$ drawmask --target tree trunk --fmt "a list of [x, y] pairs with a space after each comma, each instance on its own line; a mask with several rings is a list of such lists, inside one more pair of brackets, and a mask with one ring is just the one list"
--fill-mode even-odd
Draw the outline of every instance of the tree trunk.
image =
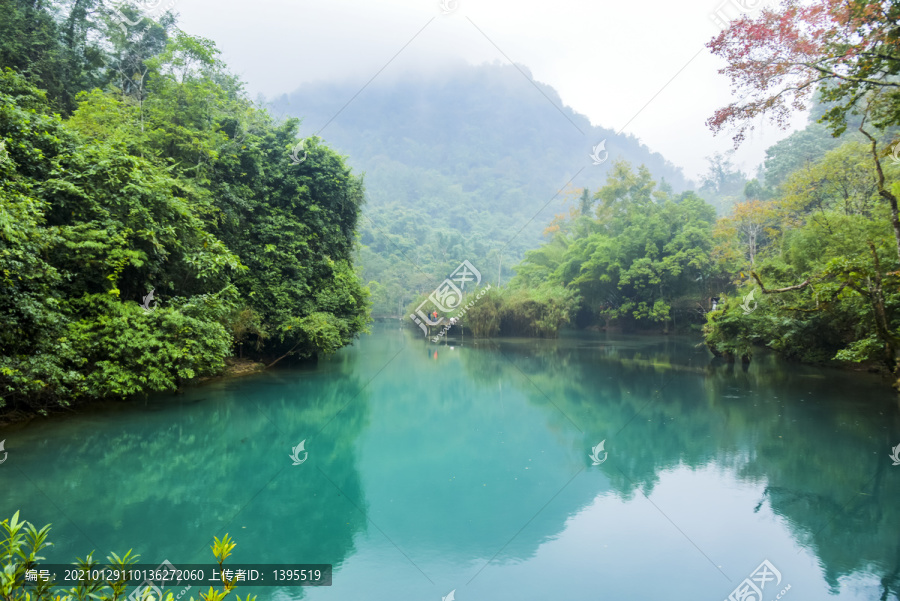
[[278, 358], [268, 365], [267, 364], [266, 369], [270, 368], [295, 351], [295, 349], [302, 343], [299, 342], [293, 346], [290, 350]]
[[877, 188], [880, 196], [888, 201], [891, 209], [891, 221], [894, 232], [895, 240], [897, 248], [898, 258], [900, 260], [900, 211], [898, 211], [898, 202], [896, 196], [884, 187], [885, 178], [877, 152], [877, 146], [875, 138], [864, 130], [864, 126], [866, 115], [865, 113], [863, 119], [858, 130], [871, 141], [871, 151], [875, 165], [877, 174]]

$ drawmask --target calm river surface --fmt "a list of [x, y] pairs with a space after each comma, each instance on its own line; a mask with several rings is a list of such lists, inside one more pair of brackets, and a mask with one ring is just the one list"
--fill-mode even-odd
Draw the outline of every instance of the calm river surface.
[[[900, 444], [900, 414], [896, 397], [875, 377], [797, 366], [763, 355], [750, 366], [715, 364], [694, 338], [565, 334], [558, 340], [448, 341], [447, 346], [428, 343], [394, 323], [373, 325], [373, 333], [315, 366], [293, 368], [192, 388], [184, 394], [94, 408], [0, 431], [9, 457], [0, 467], [0, 516], [9, 518], [16, 509], [37, 525], [52, 524], [48, 562], [67, 563], [94, 550], [99, 558], [133, 548], [147, 565], [211, 563], [210, 540], [229, 532], [237, 542], [234, 563], [333, 563], [332, 587], [249, 588], [260, 599], [369, 600], [501, 600], [724, 601], [767, 560], [761, 596], [732, 597], [749, 601], [896, 600], [900, 584], [900, 466], [892, 466], [891, 448]], [[292, 466], [291, 449], [305, 440], [306, 462]], [[589, 456], [602, 440], [598, 466]]]

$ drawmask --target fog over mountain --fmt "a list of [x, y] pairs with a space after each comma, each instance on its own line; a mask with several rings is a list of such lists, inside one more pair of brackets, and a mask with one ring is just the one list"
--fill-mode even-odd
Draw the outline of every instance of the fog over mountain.
[[[593, 192], [603, 184], [614, 161], [622, 160], [647, 167], [658, 181], [666, 181], [676, 193], [692, 187], [680, 169], [633, 137], [592, 125], [586, 117], [563, 105], [554, 88], [534, 81], [527, 67], [497, 64], [462, 65], [434, 73], [409, 72], [375, 79], [368, 85], [359, 81], [307, 84], [269, 103], [277, 115], [301, 117], [300, 136], [318, 136], [347, 158], [353, 169], [366, 173], [367, 200], [361, 238], [365, 248], [362, 262], [366, 281], [385, 282], [385, 277], [426, 289], [464, 259], [490, 266], [491, 278], [505, 280], [513, 274], [506, 268], [520, 261], [524, 251], [539, 246], [545, 228], [555, 214], [566, 212], [585, 186]], [[376, 315], [396, 307], [402, 299], [393, 297], [375, 306]], [[594, 148], [603, 143], [597, 154], [600, 164], [591, 158]]]

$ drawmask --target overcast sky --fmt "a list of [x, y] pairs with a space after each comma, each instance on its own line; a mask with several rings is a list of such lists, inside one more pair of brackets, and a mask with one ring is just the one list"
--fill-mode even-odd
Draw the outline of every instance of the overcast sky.
[[[722, 66], [703, 45], [719, 30], [711, 17], [723, 0], [692, 0], [686, 3], [661, 0], [445, 0], [448, 13], [443, 14], [440, 0], [177, 0], [173, 9], [180, 14], [180, 27], [189, 33], [214, 39], [231, 70], [243, 77], [253, 98], [260, 93], [270, 97], [294, 90], [301, 82], [357, 78], [361, 85], [377, 74], [378, 79], [394, 78], [409, 69], [437, 71], [455, 62], [515, 62], [529, 67], [535, 80], [554, 86], [565, 104], [588, 117], [593, 124], [628, 132], [684, 170], [687, 177], [696, 179], [707, 170], [705, 156], [732, 148], [730, 135], [713, 136], [703, 122], [731, 99], [728, 81], [716, 71]], [[762, 122], [735, 155], [735, 162], [752, 175], [763, 158], [765, 148], [790, 133]], [[746, 7], [760, 5], [763, 0], [740, 0]], [[739, 14], [731, 4], [722, 13], [727, 17]], [[800, 129], [805, 123], [805, 115], [797, 115], [794, 125]], [[364, 92], [353, 102], [365, 102]]]

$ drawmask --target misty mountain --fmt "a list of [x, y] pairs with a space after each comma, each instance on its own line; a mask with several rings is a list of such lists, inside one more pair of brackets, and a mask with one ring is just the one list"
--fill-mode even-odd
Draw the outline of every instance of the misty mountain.
[[[525, 251], [539, 246], [544, 229], [555, 214], [566, 212], [585, 186], [594, 191], [605, 182], [607, 171], [616, 159], [647, 166], [658, 181], [665, 181], [676, 193], [690, 187], [681, 170], [631, 136], [591, 124], [588, 118], [565, 106], [554, 88], [534, 81], [526, 68], [509, 65], [459, 66], [436, 74], [383, 74], [370, 82], [310, 83], [271, 101], [273, 113], [302, 118], [300, 136], [318, 136], [343, 155], [357, 172], [365, 172], [367, 203], [361, 223], [362, 265], [365, 280], [373, 283], [375, 315], [393, 314], [416, 293], [429, 290], [465, 258], [490, 274], [489, 281], [507, 280]], [[597, 151], [602, 163], [595, 166], [591, 150], [605, 140], [605, 150]]]

